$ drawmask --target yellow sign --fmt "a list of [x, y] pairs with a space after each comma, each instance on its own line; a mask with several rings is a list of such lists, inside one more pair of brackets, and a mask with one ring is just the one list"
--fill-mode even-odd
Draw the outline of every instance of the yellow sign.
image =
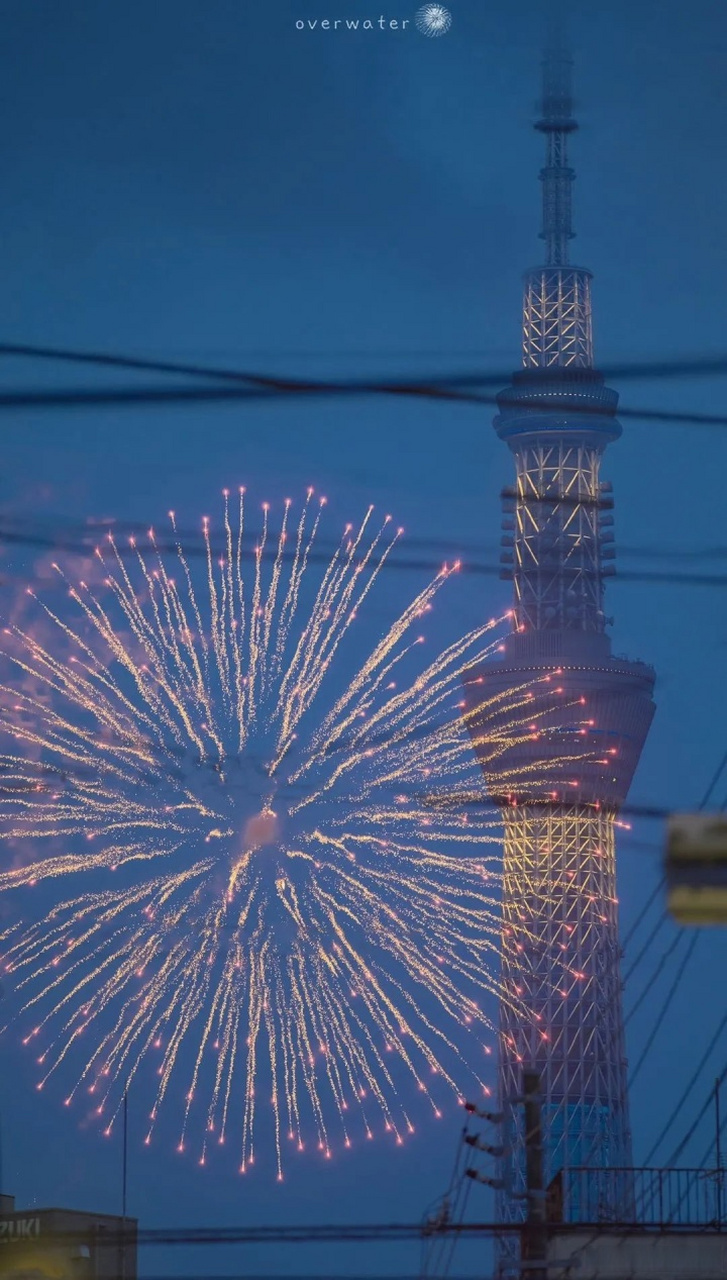
[[723, 813], [672, 814], [668, 824], [665, 868], [668, 894], [668, 907], [673, 918], [681, 925], [701, 926], [727, 923], [727, 816]]

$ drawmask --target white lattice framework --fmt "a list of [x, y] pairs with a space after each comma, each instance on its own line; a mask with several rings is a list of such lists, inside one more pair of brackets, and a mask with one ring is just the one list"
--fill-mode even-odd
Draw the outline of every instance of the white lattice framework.
[[577, 367], [591, 368], [593, 363], [593, 339], [590, 272], [577, 267], [544, 267], [528, 273], [524, 283], [522, 357], [524, 368]]
[[[523, 1154], [524, 1142], [521, 1096], [523, 1064], [539, 1070], [543, 1103], [544, 1152], [546, 1185], [560, 1168], [587, 1165], [625, 1169], [633, 1164], [628, 1121], [614, 848], [614, 816], [588, 806], [560, 809], [523, 806], [506, 813], [504, 854], [502, 999], [500, 1018], [499, 1090], [505, 1152], [500, 1172], [506, 1185], [500, 1196], [500, 1217], [504, 1222], [521, 1220], [525, 1187]], [[625, 1183], [619, 1190], [625, 1213], [631, 1190]], [[506, 1250], [500, 1262], [507, 1271]]]
[[515, 453], [517, 473], [513, 533], [504, 535], [505, 546], [512, 540], [512, 568], [516, 622], [526, 630], [569, 629], [600, 632], [604, 630], [603, 579], [613, 554], [610, 543], [601, 540], [613, 537], [601, 526], [613, 517], [603, 515], [599, 472], [602, 447], [562, 439], [546, 439], [523, 447]]
[[[504, 1124], [499, 1213], [505, 1222], [522, 1221], [525, 1211], [525, 1141], [521, 1100], [523, 1068], [536, 1069], [541, 1079], [545, 1184], [564, 1166], [624, 1169], [631, 1165], [615, 882], [614, 815], [625, 799], [653, 713], [651, 668], [612, 657], [603, 608], [603, 580], [612, 570], [613, 534], [598, 470], [604, 448], [621, 433], [616, 417], [617, 397], [594, 370], [590, 271], [569, 265], [573, 173], [567, 155], [568, 136], [577, 128], [572, 111], [569, 57], [555, 41], [544, 61], [542, 116], [536, 126], [546, 137], [546, 163], [542, 170], [544, 265], [526, 273], [523, 309], [522, 370], [499, 396], [495, 427], [516, 458], [516, 487], [506, 498], [501, 561], [514, 586], [514, 634], [503, 647], [503, 658], [476, 675], [491, 695], [556, 668], [570, 706], [588, 704], [589, 718], [558, 716], [557, 734], [535, 734], [531, 745], [509, 755], [500, 777], [482, 761], [490, 793], [502, 798], [505, 822], [499, 1085]], [[520, 1275], [517, 1235], [510, 1232], [498, 1253], [502, 1272]], [[533, 764], [558, 778], [563, 755], [571, 771], [556, 789], [531, 785]], [[625, 1216], [630, 1190], [619, 1185], [608, 1211]], [[517, 795], [502, 781], [520, 765], [525, 783]]]

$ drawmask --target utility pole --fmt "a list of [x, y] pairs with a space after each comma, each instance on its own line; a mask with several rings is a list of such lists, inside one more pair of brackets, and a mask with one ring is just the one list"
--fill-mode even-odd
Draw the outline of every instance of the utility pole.
[[718, 1076], [715, 1080], [715, 1087], [714, 1091], [715, 1101], [716, 1154], [717, 1225], [718, 1229], [721, 1229], [722, 1221], [722, 1175], [720, 1097], [720, 1079]]
[[[2, 1111], [0, 1108], [0, 1202], [2, 1202], [3, 1190], [3, 1145], [2, 1122]], [[4, 994], [3, 984], [0, 982], [0, 1001], [2, 1001]], [[0, 1097], [3, 1095], [0, 1089]]]
[[128, 1094], [126, 1088], [123, 1097], [123, 1142], [122, 1165], [122, 1241], [121, 1264], [121, 1280], [126, 1280], [126, 1251], [127, 1247], [126, 1234], [127, 1202], [127, 1142], [128, 1120]]
[[525, 1142], [525, 1164], [527, 1207], [526, 1225], [522, 1234], [522, 1263], [534, 1280], [547, 1280], [547, 1240], [546, 1207], [544, 1182], [541, 1102], [539, 1072], [526, 1069], [523, 1073], [523, 1091]]

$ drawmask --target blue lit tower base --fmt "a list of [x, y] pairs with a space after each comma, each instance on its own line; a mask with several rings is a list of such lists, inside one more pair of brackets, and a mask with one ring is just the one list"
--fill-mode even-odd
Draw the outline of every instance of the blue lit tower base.
[[[523, 1067], [536, 1068], [542, 1077], [545, 1185], [562, 1166], [627, 1167], [631, 1160], [620, 976], [614, 849], [614, 819], [627, 794], [653, 715], [653, 669], [612, 655], [603, 606], [604, 579], [613, 571], [612, 498], [599, 476], [602, 453], [622, 432], [616, 416], [617, 396], [593, 368], [590, 272], [567, 264], [572, 173], [567, 164], [566, 139], [572, 129], [568, 58], [556, 49], [546, 58], [543, 115], [537, 126], [547, 137], [547, 161], [542, 173], [547, 264], [526, 276], [523, 318], [523, 368], [499, 396], [495, 428], [514, 456], [517, 479], [504, 504], [502, 572], [514, 585], [514, 630], [499, 661], [469, 672], [466, 688], [468, 724], [477, 742], [477, 708], [481, 699], [552, 674], [547, 712], [534, 712], [533, 734], [494, 761], [481, 758], [489, 790], [503, 805], [505, 831], [499, 1085], [501, 1107], [505, 1115], [500, 1210], [505, 1222], [523, 1218], [524, 1140], [521, 1103]], [[628, 1208], [628, 1180], [613, 1179], [614, 1203], [602, 1206], [603, 1214], [622, 1219]], [[500, 1269], [517, 1271], [517, 1256], [503, 1247]]]

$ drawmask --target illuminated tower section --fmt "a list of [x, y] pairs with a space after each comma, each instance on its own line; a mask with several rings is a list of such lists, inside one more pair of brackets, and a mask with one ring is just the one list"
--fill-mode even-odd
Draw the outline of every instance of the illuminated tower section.
[[[476, 744], [479, 700], [525, 685], [549, 691], [545, 707], [536, 693], [533, 716], [519, 744], [507, 746], [497, 763], [481, 760], [490, 791], [503, 805], [505, 827], [499, 1085], [504, 1122], [501, 1209], [505, 1221], [523, 1214], [524, 1150], [521, 1097], [523, 1067], [536, 1068], [541, 1076], [546, 1184], [562, 1166], [628, 1167], [631, 1159], [620, 975], [613, 825], [629, 788], [653, 715], [653, 670], [643, 664], [612, 656], [604, 607], [604, 579], [613, 572], [612, 487], [599, 479], [604, 448], [622, 433], [616, 416], [617, 396], [593, 367], [591, 273], [570, 263], [572, 169], [568, 166], [567, 141], [576, 126], [572, 113], [569, 57], [556, 48], [545, 59], [542, 116], [536, 126], [546, 140], [546, 163], [541, 173], [546, 264], [526, 273], [524, 290], [522, 368], [498, 397], [497, 433], [509, 446], [515, 461], [515, 482], [504, 498], [502, 573], [514, 582], [513, 631], [504, 644], [501, 660], [470, 672], [466, 682], [468, 723]], [[613, 1178], [615, 1203], [602, 1208], [620, 1217], [630, 1179]]]

